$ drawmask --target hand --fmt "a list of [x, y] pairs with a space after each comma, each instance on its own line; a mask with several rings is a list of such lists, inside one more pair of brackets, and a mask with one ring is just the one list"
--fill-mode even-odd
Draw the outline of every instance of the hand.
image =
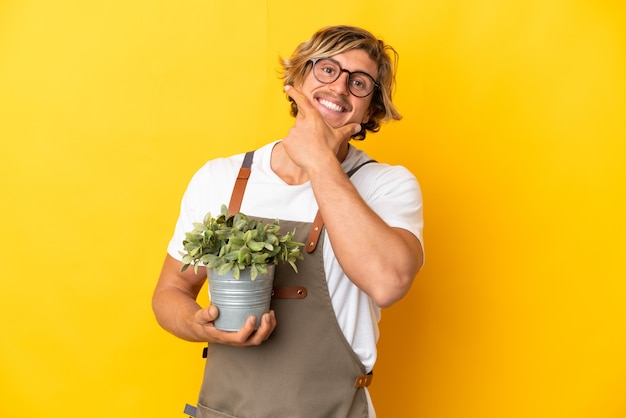
[[276, 320], [274, 311], [272, 310], [262, 316], [259, 328], [255, 331], [254, 329], [256, 321], [255, 316], [250, 316], [242, 328], [237, 332], [223, 331], [215, 328], [214, 323], [219, 314], [218, 308], [212, 305], [207, 308], [198, 310], [195, 314], [194, 319], [195, 323], [201, 327], [207, 337], [206, 340], [210, 343], [216, 343], [240, 347], [252, 346], [259, 345], [267, 339], [273, 331], [276, 326]]
[[297, 88], [287, 85], [285, 89], [286, 93], [295, 101], [298, 107], [298, 112], [294, 124], [290, 129], [287, 136], [283, 140], [286, 152], [295, 163], [306, 170], [314, 164], [323, 164], [330, 154], [336, 157], [347, 150], [347, 145], [351, 136], [362, 130], [359, 123], [350, 123], [337, 127], [332, 127], [305, 96]]

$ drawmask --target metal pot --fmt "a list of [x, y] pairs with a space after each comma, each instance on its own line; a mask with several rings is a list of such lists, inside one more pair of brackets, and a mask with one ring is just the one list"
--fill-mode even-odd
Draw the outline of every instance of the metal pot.
[[253, 282], [250, 278], [250, 267], [240, 271], [240, 279], [233, 278], [232, 271], [220, 276], [214, 269], [210, 269], [209, 282], [209, 295], [211, 304], [219, 308], [219, 315], [214, 324], [216, 328], [226, 331], [237, 331], [241, 329], [248, 317], [252, 315], [256, 317], [255, 330], [259, 327], [262, 314], [270, 311], [270, 306], [275, 267], [273, 264], [267, 266], [268, 274], [259, 273]]

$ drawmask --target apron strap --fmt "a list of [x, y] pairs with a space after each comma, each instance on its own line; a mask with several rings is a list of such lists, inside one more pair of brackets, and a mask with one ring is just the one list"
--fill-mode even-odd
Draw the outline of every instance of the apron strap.
[[186, 404], [184, 409], [184, 413], [189, 416], [192, 417], [196, 417], [197, 409], [197, 408], [189, 404]]
[[308, 292], [306, 288], [301, 286], [295, 287], [276, 287], [272, 289], [272, 293], [271, 295], [273, 299], [303, 299], [307, 297]]
[[309, 234], [306, 245], [306, 252], [309, 253], [313, 252], [316, 249], [322, 229], [324, 225], [324, 222], [320, 211], [318, 209], [315, 219], [311, 228]]
[[231, 215], [237, 214], [240, 210], [241, 204], [247, 183], [250, 176], [252, 162], [253, 160], [254, 151], [250, 151], [245, 154], [244, 159], [236, 180], [230, 202], [228, 208], [228, 214]]

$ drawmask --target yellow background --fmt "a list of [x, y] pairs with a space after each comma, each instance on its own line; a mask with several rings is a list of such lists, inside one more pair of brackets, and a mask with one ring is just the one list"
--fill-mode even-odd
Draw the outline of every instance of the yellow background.
[[277, 73], [277, 60], [322, 26], [344, 23], [364, 26], [394, 46], [401, 53], [396, 100], [405, 118], [370, 136], [361, 146], [380, 160], [407, 166], [420, 178], [425, 201], [427, 263], [407, 298], [383, 313], [380, 359], [371, 391], [380, 417], [476, 418], [517, 417], [617, 418], [626, 416], [626, 230], [623, 218], [626, 208], [626, 4], [621, 0], [498, 1], [494, 0], [295, 2], [287, 0], [238, 2], [199, 0], [165, 1], [4, 0], [0, 4], [0, 277], [0, 416], [182, 417], [182, 404], [195, 401], [202, 371], [201, 345], [180, 341], [158, 328], [151, 314], [150, 297], [178, 211], [179, 200], [189, 178], [205, 160], [255, 148], [284, 134], [292, 121]]

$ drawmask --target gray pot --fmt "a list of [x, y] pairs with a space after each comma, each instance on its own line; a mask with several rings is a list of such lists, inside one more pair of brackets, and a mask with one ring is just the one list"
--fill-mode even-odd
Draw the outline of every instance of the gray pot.
[[247, 318], [253, 314], [256, 318], [255, 330], [259, 327], [262, 314], [270, 311], [270, 305], [273, 283], [275, 265], [269, 265], [267, 274], [259, 273], [254, 281], [250, 280], [250, 268], [242, 269], [239, 279], [235, 279], [230, 272], [224, 275], [218, 275], [214, 269], [210, 269], [209, 284], [209, 295], [211, 303], [219, 308], [219, 317], [213, 322], [216, 328], [226, 331], [237, 331], [242, 328]]

